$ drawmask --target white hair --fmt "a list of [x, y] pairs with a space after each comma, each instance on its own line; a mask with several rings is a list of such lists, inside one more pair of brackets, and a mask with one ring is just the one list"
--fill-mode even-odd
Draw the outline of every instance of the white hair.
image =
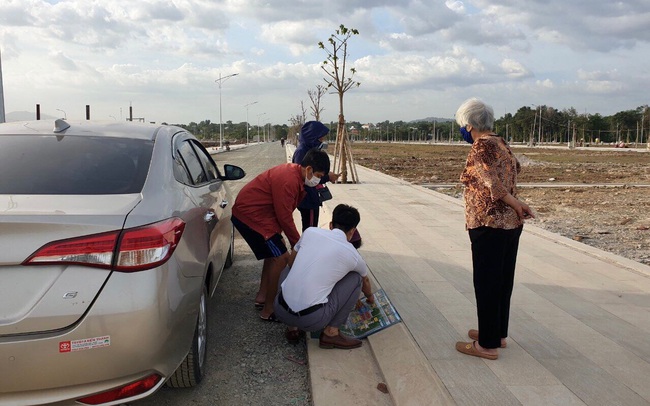
[[455, 114], [456, 122], [462, 127], [469, 125], [479, 131], [490, 131], [493, 129], [494, 121], [494, 116], [493, 109], [478, 98], [470, 98], [463, 102]]

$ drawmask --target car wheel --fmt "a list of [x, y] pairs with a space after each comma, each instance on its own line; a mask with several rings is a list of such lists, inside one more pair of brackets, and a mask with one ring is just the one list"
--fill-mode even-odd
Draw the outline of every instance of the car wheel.
[[224, 263], [224, 268], [228, 268], [231, 267], [234, 261], [234, 228], [233, 226], [233, 231], [231, 234], [230, 244], [228, 252], [226, 259]]
[[207, 350], [207, 289], [204, 285], [199, 303], [199, 312], [196, 325], [191, 349], [181, 364], [167, 382], [167, 386], [175, 388], [186, 388], [195, 386], [200, 383], [204, 375]]

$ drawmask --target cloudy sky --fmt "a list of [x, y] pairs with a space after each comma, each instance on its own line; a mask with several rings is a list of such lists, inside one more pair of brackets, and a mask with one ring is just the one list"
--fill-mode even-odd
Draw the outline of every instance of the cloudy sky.
[[[325, 83], [321, 64], [327, 56], [316, 44], [325, 42], [340, 24], [360, 30], [349, 42], [349, 66], [355, 66], [360, 87], [350, 90], [345, 97], [346, 119], [361, 122], [406, 121], [428, 117], [452, 117], [460, 102], [476, 95], [493, 106], [497, 117], [526, 105], [544, 105], [606, 115], [650, 103], [650, 0], [575, 0], [466, 0], [223, 0], [0, 0], [0, 43], [6, 112], [33, 111], [38, 102], [43, 114], [85, 119], [85, 105], [90, 105], [93, 120], [124, 120], [132, 104], [134, 116], [157, 122], [186, 123], [208, 119], [219, 123], [219, 76], [237, 75], [222, 82], [221, 94], [222, 120], [240, 122], [284, 124], [301, 112], [301, 100], [309, 108], [308, 90]], [[323, 122], [337, 120], [338, 98], [330, 93], [323, 98]]]

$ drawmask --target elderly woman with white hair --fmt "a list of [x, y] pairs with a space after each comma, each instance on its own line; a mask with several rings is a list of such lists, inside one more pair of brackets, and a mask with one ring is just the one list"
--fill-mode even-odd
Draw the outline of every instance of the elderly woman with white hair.
[[471, 243], [473, 267], [473, 280], [477, 305], [478, 329], [469, 329], [468, 334], [471, 342], [457, 342], [456, 349], [465, 354], [493, 360], [498, 358], [498, 348], [505, 348], [508, 329], [510, 302], [514, 281], [515, 268], [519, 239], [522, 232], [524, 219], [535, 217], [529, 206], [517, 199], [516, 181], [520, 166], [505, 140], [493, 132], [494, 116], [492, 108], [477, 98], [465, 100], [456, 113], [456, 119], [463, 137], [472, 146], [467, 158], [466, 165], [460, 179], [465, 187], [464, 193], [466, 225]]

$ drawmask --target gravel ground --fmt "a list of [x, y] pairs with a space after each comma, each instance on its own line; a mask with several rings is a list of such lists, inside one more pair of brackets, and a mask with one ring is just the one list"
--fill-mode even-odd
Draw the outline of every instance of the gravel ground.
[[[257, 261], [247, 245], [237, 234], [235, 244], [235, 261], [232, 267], [225, 270], [220, 280], [215, 294], [208, 306], [208, 348], [207, 371], [203, 381], [197, 387], [189, 389], [171, 389], [165, 387], [149, 398], [132, 404], [136, 406], [219, 405], [311, 405], [311, 399], [308, 376], [307, 353], [304, 339], [297, 345], [288, 344], [284, 336], [284, 324], [260, 321], [258, 310], [254, 309], [253, 300], [258, 288], [262, 262]], [[260, 172], [285, 160], [284, 150], [279, 143], [268, 143], [216, 155], [217, 164], [229, 163], [242, 166], [248, 172], [245, 179], [229, 184], [234, 193]]]

